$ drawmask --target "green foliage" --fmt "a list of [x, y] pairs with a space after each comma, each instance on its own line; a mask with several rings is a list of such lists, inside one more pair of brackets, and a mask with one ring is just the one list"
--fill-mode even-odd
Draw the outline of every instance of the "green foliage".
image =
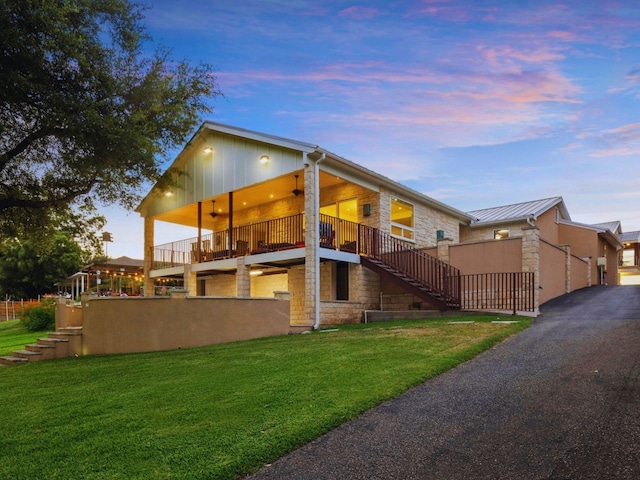
[[56, 232], [50, 237], [39, 237], [22, 239], [10, 238], [0, 242], [0, 293], [15, 298], [36, 298], [41, 295], [55, 291], [55, 284], [65, 279], [72, 274], [77, 272], [81, 266], [81, 250], [77, 243], [65, 232]]
[[142, 354], [86, 357], [35, 363], [1, 370], [3, 393], [2, 437], [0, 444], [0, 478], [228, 479], [239, 478], [385, 400], [468, 359], [531, 324], [528, 319], [507, 317], [517, 324], [490, 324], [495, 317], [466, 317], [476, 323], [451, 325], [447, 320], [408, 321], [340, 327], [338, 331], [284, 336], [198, 348]]
[[30, 331], [34, 331], [51, 330], [55, 328], [55, 301], [52, 299], [43, 299], [39, 305], [33, 306], [28, 305], [23, 308], [20, 313], [20, 318], [23, 325]]
[[71, 204], [92, 206], [94, 201], [104, 204], [119, 203], [128, 209], [137, 204], [142, 186], [158, 179], [166, 155], [186, 138], [200, 121], [199, 114], [211, 111], [210, 99], [220, 94], [211, 67], [205, 64], [191, 66], [185, 61], [171, 59], [166, 49], [159, 48], [149, 56], [145, 56], [145, 43], [150, 40], [141, 24], [143, 7], [127, 0], [86, 0], [64, 1], [32, 0], [3, 0], [0, 19], [0, 179], [0, 238], [12, 236], [12, 232], [35, 232]]

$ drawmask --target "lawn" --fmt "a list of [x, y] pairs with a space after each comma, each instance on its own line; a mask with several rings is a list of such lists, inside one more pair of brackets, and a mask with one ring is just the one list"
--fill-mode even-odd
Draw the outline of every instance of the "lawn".
[[230, 479], [257, 469], [375, 405], [449, 369], [527, 327], [531, 321], [518, 317], [504, 317], [517, 323], [491, 323], [494, 317], [455, 318], [475, 322], [450, 324], [451, 319], [409, 321], [354, 325], [331, 331], [277, 337], [199, 348], [140, 354], [82, 357], [0, 368], [0, 387], [2, 391], [2, 414], [0, 418], [0, 478], [59, 479]]
[[46, 332], [32, 332], [26, 329], [22, 324], [20, 320], [11, 320], [0, 322], [0, 356], [7, 356], [12, 354], [16, 350], [23, 350], [26, 344], [35, 343], [38, 338], [46, 337]]

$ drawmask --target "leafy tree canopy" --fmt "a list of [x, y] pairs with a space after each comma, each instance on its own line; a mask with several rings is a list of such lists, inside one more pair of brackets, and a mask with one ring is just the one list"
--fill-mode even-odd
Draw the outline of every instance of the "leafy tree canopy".
[[55, 292], [55, 284], [65, 279], [78, 271], [81, 266], [81, 248], [67, 232], [58, 232], [44, 241], [40, 238], [34, 239], [20, 240], [16, 238], [10, 238], [3, 240], [0, 244], [0, 293], [3, 297], [8, 295], [14, 298], [35, 298], [39, 295]]
[[129, 210], [137, 203], [142, 185], [159, 180], [161, 165], [169, 151], [183, 142], [199, 121], [199, 114], [211, 111], [208, 103], [212, 97], [220, 95], [211, 67], [205, 63], [190, 67], [186, 60], [172, 61], [167, 50], [158, 49], [151, 55], [143, 55], [143, 46], [150, 40], [141, 23], [143, 6], [124, 0], [0, 0], [0, 237], [7, 238], [23, 231], [36, 231], [41, 225], [69, 214], [69, 205], [81, 205], [90, 210], [96, 201], [106, 204], [118, 203]]

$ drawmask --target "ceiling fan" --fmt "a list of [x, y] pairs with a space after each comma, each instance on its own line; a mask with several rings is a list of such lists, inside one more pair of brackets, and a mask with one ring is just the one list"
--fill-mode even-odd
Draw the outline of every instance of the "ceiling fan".
[[295, 196], [299, 196], [302, 192], [303, 194], [303, 190], [298, 189], [298, 179], [299, 175], [297, 173], [295, 176], [295, 189], [291, 191]]
[[212, 210], [210, 214], [211, 217], [214, 218], [218, 215], [216, 211], [215, 210], [215, 200], [212, 200]]

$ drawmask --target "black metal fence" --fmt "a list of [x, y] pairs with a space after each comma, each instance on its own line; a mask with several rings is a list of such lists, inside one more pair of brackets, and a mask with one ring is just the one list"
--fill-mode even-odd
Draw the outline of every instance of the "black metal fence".
[[503, 310], [512, 311], [515, 315], [516, 311], [535, 311], [535, 288], [533, 272], [513, 272], [511, 273], [493, 273], [466, 275], [461, 275], [461, 305], [463, 310]]

